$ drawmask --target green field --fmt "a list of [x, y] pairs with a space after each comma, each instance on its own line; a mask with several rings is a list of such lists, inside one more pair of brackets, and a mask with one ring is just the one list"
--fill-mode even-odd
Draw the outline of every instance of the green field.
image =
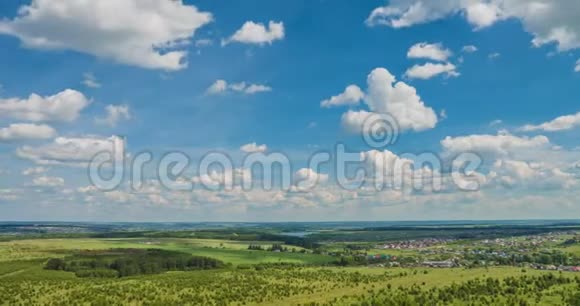
[[[132, 238], [47, 238], [5, 237], [0, 244], [0, 305], [411, 305], [580, 305], [580, 273], [534, 269], [525, 263], [504, 264], [492, 263], [473, 263], [452, 268], [429, 268], [421, 266], [422, 261], [440, 257], [451, 258], [464, 255], [462, 249], [477, 248], [493, 251], [512, 251], [518, 247], [488, 244], [476, 239], [453, 240], [443, 245], [431, 246], [420, 249], [382, 249], [373, 241], [348, 240], [350, 233], [345, 234], [339, 241], [323, 241], [309, 249], [267, 238], [280, 236], [261, 236], [258, 232], [241, 237], [226, 231], [204, 231], [206, 239], [194, 238], [187, 232], [148, 232]], [[577, 243], [561, 243], [576, 236], [563, 235], [557, 239], [545, 239], [540, 236], [529, 236], [543, 243], [533, 246], [533, 252], [562, 251], [573, 262], [579, 250]], [[205, 258], [203, 262], [220, 261], [219, 265], [169, 265], [171, 258]], [[400, 267], [391, 267], [389, 260], [374, 262], [367, 255], [387, 254], [398, 257]], [[142, 260], [125, 266], [138, 267], [127, 274], [116, 262], [120, 260]], [[65, 266], [47, 269], [50, 262], [63, 262]], [[112, 236], [136, 235], [130, 232], [105, 234]], [[516, 238], [508, 239], [526, 244], [529, 238]], [[275, 244], [285, 249], [277, 253], [271, 249]], [[165, 254], [156, 259], [142, 254]], [[155, 269], [139, 265], [153, 265], [153, 260], [158, 260]], [[250, 246], [260, 246], [263, 250], [249, 250]], [[304, 241], [292, 239], [297, 245]], [[214, 236], [229, 237], [220, 240]]]
[[[308, 303], [329, 303], [346, 305], [359, 301], [363, 295], [369, 295], [383, 288], [411, 287], [415, 285], [425, 290], [432, 288], [441, 288], [479, 278], [483, 279], [489, 277], [500, 280], [509, 277], [531, 277], [548, 273], [537, 271], [525, 271], [515, 268], [463, 269], [420, 269], [343, 268], [296, 268], [255, 270], [251, 269], [230, 269], [214, 271], [169, 272], [164, 274], [132, 277], [117, 279], [86, 279], [76, 278], [73, 273], [44, 270], [42, 261], [13, 261], [0, 263], [0, 298], [5, 305], [24, 304], [93, 304], [112, 305], [123, 304], [142, 305], [146, 304], [167, 305], [180, 305], [263, 304], [292, 305]], [[542, 305], [562, 305], [562, 293], [580, 284], [557, 285], [544, 292], [540, 300]], [[572, 279], [572, 274], [563, 273], [564, 277]]]
[[[79, 239], [48, 239], [20, 240], [5, 242], [0, 242], [0, 262], [63, 256], [75, 250], [94, 250], [116, 248], [155, 248], [185, 252], [195, 255], [215, 258], [234, 265], [244, 264], [271, 263], [282, 262], [308, 264], [322, 264], [331, 262], [333, 258], [322, 255], [295, 253], [289, 252], [279, 253], [247, 250], [250, 244], [258, 244], [268, 246], [277, 242], [252, 241], [248, 242], [207, 239], [169, 238], [150, 239], [138, 238], [106, 239], [99, 239], [81, 238]], [[300, 251], [301, 247], [287, 246]]]

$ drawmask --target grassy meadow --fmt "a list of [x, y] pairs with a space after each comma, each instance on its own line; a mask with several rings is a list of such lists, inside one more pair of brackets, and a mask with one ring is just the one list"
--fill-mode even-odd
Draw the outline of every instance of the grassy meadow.
[[[60, 232], [45, 232], [36, 225], [6, 224], [3, 231], [14, 234], [0, 236], [0, 305], [369, 305], [520, 305], [580, 305], [580, 276], [577, 272], [557, 271], [557, 267], [574, 266], [580, 262], [579, 237], [575, 229], [556, 227], [487, 227], [452, 226], [448, 229], [437, 227], [341, 229], [331, 224], [292, 224], [180, 229], [180, 225], [108, 225], [48, 224], [48, 230], [60, 225]], [[429, 261], [452, 262], [445, 268], [427, 268]], [[303, 233], [312, 230], [309, 236], [293, 236], [284, 233]], [[75, 231], [83, 225], [90, 231], [83, 233]], [[395, 248], [385, 249], [384, 244], [394, 244]]]
[[[170, 272], [158, 275], [149, 275], [115, 279], [87, 279], [77, 278], [71, 273], [60, 271], [50, 271], [43, 269], [43, 262], [39, 260], [33, 261], [14, 261], [0, 263], [0, 299], [4, 305], [30, 305], [34, 304], [71, 305], [270, 305], [326, 304], [349, 305], [363, 303], [364, 297], [376, 293], [382, 288], [410, 288], [417, 286], [426, 291], [435, 288], [444, 288], [455, 283], [463, 283], [477, 279], [493, 278], [500, 280], [510, 277], [531, 277], [545, 274], [548, 272], [503, 267], [484, 269], [430, 269], [424, 268], [412, 269], [400, 268], [388, 269], [375, 268], [301, 267], [281, 269], [273, 268], [261, 270], [249, 269], [229, 269], [211, 271]], [[563, 305], [563, 293], [576, 288], [579, 284], [571, 283], [551, 287], [543, 292], [539, 305]], [[565, 273], [563, 277], [572, 279], [572, 275]]]
[[325, 255], [306, 254], [298, 253], [302, 248], [294, 246], [285, 246], [290, 249], [294, 249], [298, 252], [289, 252], [279, 253], [248, 250], [249, 244], [268, 246], [278, 242], [252, 241], [234, 241], [211, 239], [175, 238], [160, 238], [156, 239], [144, 238], [109, 238], [105, 239], [89, 238], [71, 238], [69, 239], [49, 239], [17, 240], [5, 242], [0, 242], [0, 262], [33, 259], [64, 256], [76, 250], [99, 250], [115, 248], [128, 248], [144, 249], [155, 248], [190, 253], [195, 255], [216, 258], [232, 265], [281, 262], [305, 264], [322, 264], [330, 262], [334, 259]]

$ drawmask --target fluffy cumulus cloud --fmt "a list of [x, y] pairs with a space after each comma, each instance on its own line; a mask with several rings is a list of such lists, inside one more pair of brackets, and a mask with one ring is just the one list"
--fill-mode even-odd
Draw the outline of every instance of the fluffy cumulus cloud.
[[[401, 190], [406, 196], [419, 197], [438, 197], [432, 192], [442, 192], [450, 194], [468, 190], [472, 191], [479, 190], [482, 196], [488, 196], [504, 188], [515, 188], [528, 193], [547, 190], [570, 190], [577, 187], [580, 182], [572, 161], [577, 159], [577, 154], [560, 152], [550, 157], [550, 146], [547, 138], [540, 136], [533, 138], [520, 137], [509, 135], [469, 135], [455, 138], [447, 138], [442, 142], [443, 154], [478, 153], [487, 163], [480, 165], [472, 172], [460, 173], [448, 173], [440, 171], [444, 165], [438, 162], [438, 157], [429, 160], [428, 156], [404, 155], [399, 156], [387, 150], [381, 151], [374, 150], [366, 152], [361, 152], [361, 160], [365, 163], [367, 171], [364, 180], [374, 186], [379, 183], [391, 190]], [[421, 186], [420, 189], [411, 190], [402, 188], [406, 186]], [[369, 188], [369, 185], [363, 185], [362, 189]], [[426, 163], [422, 166], [417, 162]]]
[[274, 41], [283, 39], [285, 35], [284, 24], [281, 22], [270, 21], [267, 26], [262, 23], [256, 23], [252, 21], [248, 21], [243, 24], [241, 28], [234, 33], [231, 37], [223, 41], [223, 45], [233, 42], [262, 45], [267, 44], [272, 44]]
[[388, 5], [374, 9], [366, 21], [370, 25], [384, 25], [396, 28], [401, 28], [430, 22], [458, 14], [464, 16], [471, 25], [476, 29], [488, 27], [499, 21], [511, 18], [519, 19], [522, 23], [524, 28], [533, 35], [532, 43], [536, 46], [552, 43], [557, 44], [558, 51], [565, 51], [580, 48], [580, 6], [579, 2], [566, 0], [539, 0], [535, 1], [523, 0], [450, 0], [432, 1], [410, 0], [389, 1]]
[[481, 134], [483, 135], [473, 135], [454, 137], [447, 137], [441, 141], [444, 153], [454, 155], [462, 153], [470, 152], [494, 156], [494, 157], [503, 156], [511, 156], [520, 152], [549, 149], [551, 146], [550, 140], [545, 136], [523, 137], [507, 134], [489, 135]]
[[240, 149], [242, 152], [249, 153], [256, 153], [258, 152], [262, 153], [267, 151], [267, 145], [263, 144], [262, 145], [258, 145], [254, 142], [253, 142], [241, 146]]
[[322, 106], [343, 105], [354, 104], [353, 98], [361, 98], [371, 111], [363, 110], [356, 111], [350, 110], [342, 116], [342, 124], [348, 130], [354, 132], [360, 132], [364, 130], [363, 126], [365, 122], [371, 116], [379, 114], [389, 114], [397, 123], [389, 122], [392, 128], [397, 130], [410, 130], [419, 131], [434, 128], [438, 121], [436, 113], [422, 101], [415, 88], [401, 81], [397, 81], [395, 77], [385, 68], [376, 68], [367, 76], [367, 93], [353, 91], [356, 95], [351, 94], [347, 95], [348, 89], [342, 94], [327, 100], [328, 102], [323, 101]]
[[396, 81], [396, 78], [387, 70], [383, 68], [377, 68], [370, 73], [367, 79], [368, 91], [365, 100], [371, 111], [378, 113], [388, 113], [396, 119], [401, 129], [411, 129], [417, 131], [433, 128], [437, 123], [437, 117], [432, 108], [426, 106], [417, 93], [415, 88], [401, 81]]
[[29, 140], [34, 139], [48, 139], [52, 138], [56, 136], [56, 130], [49, 126], [42, 124], [42, 125], [23, 123], [18, 124], [12, 124], [4, 128], [0, 128], [0, 142], [7, 141]]
[[317, 187], [318, 184], [322, 184], [328, 181], [328, 175], [319, 173], [310, 168], [302, 168], [295, 172], [293, 178], [294, 183], [290, 190], [295, 191], [307, 191]]
[[70, 122], [77, 119], [81, 111], [87, 107], [92, 102], [79, 91], [67, 89], [52, 96], [47, 96], [43, 97], [36, 94], [32, 94], [27, 98], [12, 98], [4, 99], [0, 98], [0, 116], [20, 120], [24, 120], [36, 122], [49, 121], [61, 121]]
[[[370, 112], [365, 110], [350, 110], [342, 115], [341, 120], [342, 125], [345, 130], [351, 133], [356, 134], [376, 135], [377, 136], [382, 134], [385, 140], [394, 137], [396, 138], [401, 130], [399, 125], [392, 116], [374, 112]], [[381, 137], [377, 138], [381, 140]]]
[[116, 160], [120, 160], [124, 157], [125, 147], [124, 139], [114, 136], [107, 138], [91, 136], [80, 138], [57, 137], [52, 143], [39, 146], [23, 146], [18, 148], [16, 152], [17, 156], [24, 159], [30, 160], [40, 165], [86, 166], [97, 154], [106, 153]]
[[576, 72], [580, 72], [580, 58], [578, 61], [577, 59], [576, 65], [574, 71]]
[[[111, 208], [118, 212], [124, 209], [163, 207], [164, 212], [186, 218], [202, 213], [205, 219], [230, 219], [265, 217], [287, 219], [288, 214], [298, 215], [297, 220], [303, 220], [308, 216], [319, 220], [325, 216], [333, 220], [342, 212], [341, 218], [350, 220], [371, 217], [379, 213], [394, 215], [398, 217], [433, 217], [431, 213], [437, 213], [443, 218], [452, 212], [453, 216], [488, 216], [481, 213], [508, 209], [513, 206], [518, 207], [509, 213], [527, 212], [532, 206], [550, 200], [550, 209], [556, 209], [578, 196], [577, 188], [578, 180], [566, 169], [555, 167], [549, 163], [525, 161], [501, 157], [493, 164], [488, 174], [474, 173], [480, 184], [476, 192], [459, 191], [456, 181], [451, 180], [450, 176], [425, 167], [412, 169], [401, 167], [416, 163], [415, 157], [401, 156], [387, 150], [381, 151], [360, 152], [361, 166], [367, 170], [363, 185], [354, 189], [344, 189], [334, 183], [328, 175], [309, 168], [303, 168], [293, 173], [292, 185], [288, 190], [277, 188], [266, 190], [258, 187], [247, 190], [242, 188], [241, 182], [251, 182], [252, 176], [250, 169], [219, 169], [187, 180], [195, 184], [194, 190], [185, 192], [166, 189], [158, 180], [147, 180], [141, 189], [133, 190], [125, 185], [112, 192], [102, 191], [93, 186], [77, 188], [39, 188], [34, 190], [53, 189], [42, 196], [65, 195], [71, 199], [58, 202], [62, 205], [75, 205], [79, 202]], [[435, 189], [435, 179], [442, 175], [442, 189]], [[523, 195], [505, 199], [505, 188], [509, 188], [514, 195]], [[377, 177], [386, 186], [382, 189], [377, 189]], [[419, 181], [423, 189], [415, 189]], [[6, 197], [15, 193], [7, 190]], [[567, 213], [574, 211], [568, 208]], [[255, 216], [263, 212], [263, 216]]]
[[505, 18], [502, 11], [497, 4], [493, 3], [485, 3], [474, 3], [471, 5], [469, 5], [465, 8], [467, 20], [472, 24], [478, 29], [484, 28], [490, 26], [499, 20]]
[[406, 154], [400, 156], [388, 150], [378, 151], [377, 149], [360, 153], [360, 160], [365, 164], [366, 174], [362, 189], [373, 189], [394, 191], [407, 196], [428, 194], [441, 191], [457, 191], [459, 182], [455, 182], [450, 179], [449, 175], [443, 176], [436, 156], [432, 155], [427, 156], [411, 155]]
[[542, 131], [553, 132], [558, 131], [569, 130], [580, 126], [580, 112], [575, 114], [569, 115], [561, 116], [550, 121], [546, 122], [536, 125], [526, 125], [521, 127], [520, 130], [528, 132], [533, 131]]
[[123, 120], [127, 120], [131, 119], [131, 113], [128, 105], [109, 105], [105, 107], [106, 112], [106, 116], [102, 117], [96, 118], [96, 122], [99, 124], [107, 125], [111, 127], [115, 127], [119, 122]]
[[577, 158], [577, 153], [560, 149], [556, 150], [547, 137], [543, 136], [529, 137], [523, 137], [507, 134], [497, 135], [470, 135], [452, 138], [448, 137], [441, 141], [444, 156], [451, 157], [464, 153], [474, 153], [481, 157], [482, 164], [478, 171], [490, 170], [480, 182], [485, 182], [485, 188], [500, 187], [515, 187], [522, 188], [530, 192], [541, 189], [565, 189], [575, 185], [578, 181], [571, 171], [573, 170], [572, 164]]
[[337, 95], [325, 100], [321, 101], [321, 106], [327, 108], [336, 106], [353, 105], [357, 105], [364, 97], [364, 93], [358, 86], [354, 85], [350, 85], [346, 87], [343, 93]]
[[[399, 175], [402, 173], [395, 173], [403, 170], [402, 166], [412, 164], [414, 163], [409, 159], [402, 158], [392, 152], [388, 150], [380, 151], [374, 150], [370, 150], [372, 151], [361, 152], [360, 157], [361, 161], [365, 162], [368, 170], [370, 168], [370, 176], [373, 177], [380, 173], [381, 175], [390, 176]], [[394, 165], [398, 163], [401, 165]]]
[[456, 66], [454, 64], [448, 63], [443, 64], [439, 63], [427, 63], [420, 65], [415, 65], [407, 70], [405, 73], [405, 77], [412, 79], [421, 79], [426, 80], [442, 74], [448, 77], [456, 77], [460, 75], [456, 70]]
[[363, 130], [365, 126], [364, 123], [368, 120], [370, 116], [374, 115], [374, 113], [363, 110], [356, 111], [350, 110], [342, 115], [341, 120], [342, 125], [348, 132], [355, 133], [359, 133], [368, 132]]
[[183, 47], [193, 36], [195, 31], [212, 20], [212, 14], [205, 12], [200, 12], [196, 7], [184, 4], [182, 0], [172, 1], [133, 0], [101, 1], [87, 1], [65, 0], [58, 1], [58, 6], [53, 0], [33, 0], [31, 4], [22, 6], [14, 19], [0, 21], [0, 33], [18, 37], [25, 47], [39, 49], [67, 49], [90, 54], [98, 57], [111, 59], [121, 63], [153, 69], [177, 70], [186, 67], [186, 52]]
[[[482, 187], [493, 190], [499, 188], [516, 188], [529, 193], [544, 190], [566, 190], [578, 185], [579, 179], [574, 173], [573, 160], [577, 160], [577, 153], [560, 149], [555, 150], [548, 138], [544, 136], [528, 137], [520, 137], [508, 134], [498, 135], [471, 135], [453, 138], [447, 137], [441, 143], [444, 150], [444, 154], [455, 155], [465, 152], [478, 153], [483, 159], [484, 165], [489, 165], [488, 172], [485, 176]], [[481, 171], [488, 167], [484, 167]]]
[[407, 53], [407, 57], [416, 59], [419, 58], [428, 59], [438, 61], [446, 61], [454, 54], [448, 49], [444, 48], [441, 43], [432, 44], [424, 42], [418, 43], [412, 46]]
[[447, 77], [456, 77], [460, 75], [456, 70], [456, 66], [448, 61], [453, 54], [449, 49], [447, 49], [440, 43], [433, 44], [422, 42], [414, 45], [410, 48], [407, 54], [407, 58], [418, 59], [426, 59], [438, 62], [440, 63], [432, 63], [430, 62], [422, 64], [417, 64], [408, 69], [405, 73], [405, 77], [412, 79], [421, 79], [425, 80], [443, 74]]
[[260, 84], [250, 84], [245, 82], [233, 83], [229, 84], [226, 80], [218, 79], [206, 90], [206, 94], [210, 95], [214, 95], [221, 94], [228, 92], [236, 92], [250, 95], [259, 93], [268, 92], [272, 91], [272, 88], [268, 86]]
[[578, 184], [578, 180], [573, 174], [556, 167], [540, 162], [531, 162], [507, 159], [509, 160], [499, 160], [494, 163], [489, 177], [496, 182], [504, 186], [513, 188], [514, 187], [538, 189], [566, 189], [574, 187]]

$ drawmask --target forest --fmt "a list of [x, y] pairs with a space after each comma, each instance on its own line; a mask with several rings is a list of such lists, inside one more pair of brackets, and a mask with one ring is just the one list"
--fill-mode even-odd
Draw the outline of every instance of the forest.
[[123, 277], [146, 274], [157, 274], [169, 271], [186, 271], [202, 269], [217, 269], [226, 266], [222, 261], [208, 257], [198, 256], [194, 256], [186, 253], [157, 249], [113, 249], [111, 250], [85, 252], [62, 258], [52, 258], [47, 261], [44, 269], [51, 270], [59, 270], [73, 272], [79, 277]]

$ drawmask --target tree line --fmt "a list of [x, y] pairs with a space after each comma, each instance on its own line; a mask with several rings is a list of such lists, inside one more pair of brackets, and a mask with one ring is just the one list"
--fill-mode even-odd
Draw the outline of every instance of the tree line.
[[53, 258], [48, 260], [45, 266], [46, 270], [60, 270], [73, 272], [79, 277], [122, 277], [146, 274], [157, 274], [169, 271], [182, 271], [206, 269], [216, 269], [226, 266], [222, 261], [212, 258], [200, 256], [195, 256], [185, 253], [154, 249], [147, 250], [125, 250], [120, 253], [117, 249], [114, 255], [106, 253], [94, 255], [77, 255], [65, 258]]

